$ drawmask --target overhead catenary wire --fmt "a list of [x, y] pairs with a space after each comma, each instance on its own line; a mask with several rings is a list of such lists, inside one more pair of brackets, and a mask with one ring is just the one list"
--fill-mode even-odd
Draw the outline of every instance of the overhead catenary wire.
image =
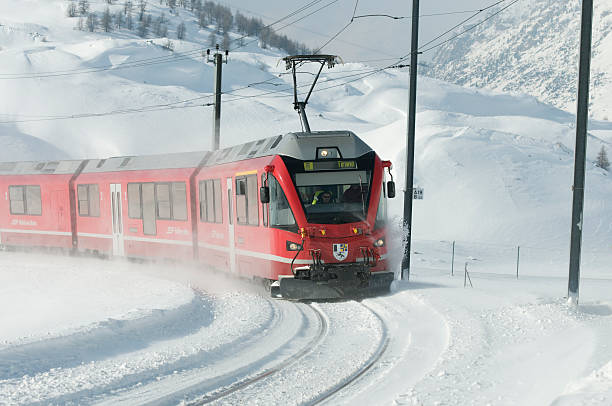
[[354, 22], [355, 16], [356, 11], [358, 6], [359, 0], [356, 0], [355, 6], [353, 12], [353, 14], [349, 22], [334, 35], [322, 45], [313, 52], [314, 54], [318, 54], [321, 50], [335, 39], [343, 32]]

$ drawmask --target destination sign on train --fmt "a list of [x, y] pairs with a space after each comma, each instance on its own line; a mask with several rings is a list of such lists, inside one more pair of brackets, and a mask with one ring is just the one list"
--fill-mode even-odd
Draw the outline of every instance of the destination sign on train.
[[344, 160], [342, 161], [320, 161], [312, 162], [314, 161], [304, 162], [304, 170], [307, 171], [334, 170], [343, 169], [357, 169], [357, 165], [356, 161], [352, 160]]

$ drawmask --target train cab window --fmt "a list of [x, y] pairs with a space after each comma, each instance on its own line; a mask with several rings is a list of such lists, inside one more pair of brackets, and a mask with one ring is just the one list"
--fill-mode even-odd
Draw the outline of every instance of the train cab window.
[[79, 216], [84, 217], [99, 217], [100, 213], [100, 201], [99, 188], [98, 184], [85, 184], [83, 185], [78, 185], [77, 190], [78, 208]]
[[214, 223], [223, 223], [222, 211], [221, 186], [220, 179], [211, 179], [209, 180], [201, 181], [199, 184], [200, 210], [200, 221]]
[[386, 224], [387, 218], [387, 210], [386, 187], [386, 182], [383, 178], [381, 194], [377, 211], [376, 217], [375, 224], [374, 228], [377, 229], [382, 228]]
[[25, 186], [9, 186], [10, 210], [11, 214], [34, 215], [41, 215], [42, 213], [41, 190], [39, 185], [27, 185]]
[[238, 224], [247, 225], [253, 225], [257, 226], [259, 223], [258, 213], [259, 213], [258, 187], [256, 175], [250, 175], [246, 176], [236, 177], [236, 216]]
[[[267, 227], [268, 225], [268, 220], [269, 204], [262, 204], [262, 220], [263, 226]], [[262, 186], [266, 185], [266, 177], [267, 175], [265, 173], [261, 175], [261, 184]]]
[[269, 220], [270, 227], [277, 228], [293, 232], [298, 232], [298, 227], [294, 215], [284, 192], [279, 183], [274, 176], [270, 175], [268, 179], [268, 184], [270, 189]]

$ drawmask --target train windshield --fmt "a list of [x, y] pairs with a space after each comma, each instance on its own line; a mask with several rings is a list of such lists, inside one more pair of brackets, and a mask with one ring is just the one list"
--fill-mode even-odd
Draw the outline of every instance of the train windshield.
[[365, 221], [367, 214], [370, 186], [371, 171], [365, 170], [343, 170], [337, 171], [295, 173], [295, 180], [296, 187], [305, 211], [308, 222], [320, 224], [340, 224]]

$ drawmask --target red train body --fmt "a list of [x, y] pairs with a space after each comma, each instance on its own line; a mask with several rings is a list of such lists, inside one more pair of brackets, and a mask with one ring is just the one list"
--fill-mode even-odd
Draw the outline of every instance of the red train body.
[[138, 258], [167, 258], [200, 262], [207, 266], [246, 276], [273, 280], [273, 292], [284, 297], [302, 299], [331, 298], [378, 290], [387, 290], [394, 276], [387, 267], [385, 239], [386, 199], [394, 194], [394, 188], [385, 181], [385, 168], [390, 169], [390, 163], [382, 161], [370, 148], [351, 132], [315, 132], [286, 134], [212, 152], [197, 152], [75, 161], [0, 163], [0, 190], [5, 193], [0, 202], [0, 244], [7, 246], [54, 247], [77, 252], [93, 252], [105, 255]]

